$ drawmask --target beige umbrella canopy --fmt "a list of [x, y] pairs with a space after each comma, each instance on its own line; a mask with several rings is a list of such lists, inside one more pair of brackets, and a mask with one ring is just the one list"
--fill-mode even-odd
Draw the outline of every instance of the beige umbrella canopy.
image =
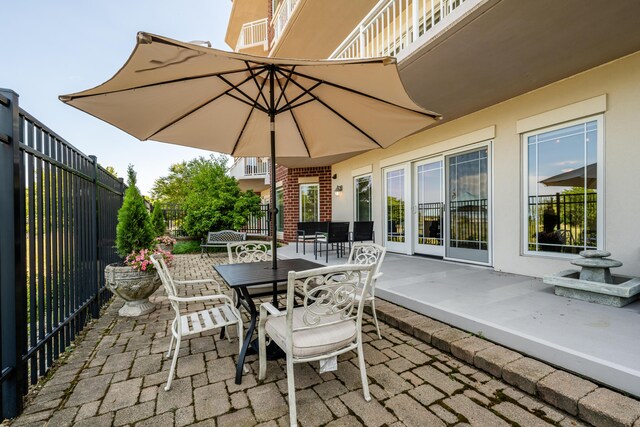
[[[273, 171], [277, 158], [321, 158], [385, 147], [432, 124], [438, 115], [423, 109], [409, 98], [398, 75], [395, 59], [387, 57], [345, 61], [266, 58], [221, 51], [142, 32], [138, 34], [136, 47], [125, 65], [111, 79], [95, 88], [72, 94], [60, 96], [60, 100], [107, 122], [141, 140], [153, 140], [225, 153], [235, 156], [262, 156], [271, 158]], [[272, 236], [275, 250], [275, 174], [271, 173], [271, 212]]]

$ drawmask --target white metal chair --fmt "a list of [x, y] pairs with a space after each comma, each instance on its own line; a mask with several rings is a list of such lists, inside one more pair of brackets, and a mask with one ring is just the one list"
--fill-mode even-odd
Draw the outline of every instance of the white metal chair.
[[[176, 316], [171, 325], [171, 331], [172, 335], [167, 356], [170, 357], [174, 342], [176, 342], [173, 358], [165, 391], [170, 390], [172, 380], [174, 375], [182, 337], [203, 332], [211, 329], [226, 328], [235, 324], [238, 329], [239, 351], [241, 351], [243, 342], [243, 325], [240, 313], [229, 296], [221, 294], [218, 282], [213, 279], [208, 279], [181, 281], [173, 280], [163, 259], [162, 255], [156, 254], [150, 258], [160, 277], [166, 293]], [[199, 283], [214, 283], [218, 294], [189, 297], [178, 297], [175, 285], [194, 284]], [[180, 304], [189, 302], [220, 302], [217, 306], [196, 312], [181, 314]]]
[[[259, 340], [259, 379], [264, 380], [266, 373], [266, 334], [286, 353], [286, 358], [290, 420], [291, 426], [296, 426], [296, 413], [295, 386], [293, 364], [331, 359], [340, 354], [356, 349], [358, 357], [365, 401], [371, 400], [369, 391], [362, 342], [362, 316], [364, 304], [356, 298], [358, 294], [369, 290], [374, 274], [375, 264], [357, 265], [351, 264], [325, 267], [299, 272], [288, 272], [287, 308], [285, 312], [281, 312], [269, 303], [263, 303], [260, 308], [260, 319], [258, 328]], [[295, 293], [303, 295], [303, 305], [294, 309]]]
[[[230, 264], [246, 263], [268, 261], [272, 261], [272, 243], [267, 241], [245, 241], [241, 242], [228, 243], [227, 248]], [[272, 294], [273, 287], [270, 283], [265, 285], [251, 286], [247, 287], [248, 293], [252, 296], [266, 296]], [[277, 291], [282, 292], [286, 291], [287, 287], [286, 283], [277, 284]], [[234, 299], [238, 295], [234, 295]]]
[[375, 325], [377, 330], [378, 338], [381, 339], [380, 330], [375, 307], [375, 294], [376, 282], [382, 275], [380, 269], [386, 253], [386, 248], [374, 243], [354, 243], [348, 259], [347, 264], [375, 264], [373, 279], [369, 291], [356, 298], [364, 298], [365, 302], [371, 305]]

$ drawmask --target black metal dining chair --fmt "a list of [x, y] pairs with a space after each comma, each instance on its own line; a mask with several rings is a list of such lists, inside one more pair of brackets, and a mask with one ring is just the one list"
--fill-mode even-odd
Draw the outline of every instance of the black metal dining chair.
[[337, 257], [340, 257], [344, 254], [345, 244], [349, 244], [349, 251], [350, 249], [349, 230], [350, 226], [350, 222], [330, 222], [327, 229], [327, 233], [317, 233], [314, 245], [314, 255], [317, 260], [318, 248], [322, 256], [322, 245], [326, 246], [326, 261], [328, 264], [328, 253], [331, 247], [335, 244]]
[[350, 242], [368, 242], [370, 241], [375, 243], [374, 225], [374, 221], [354, 221], [353, 231], [350, 233], [351, 237]]

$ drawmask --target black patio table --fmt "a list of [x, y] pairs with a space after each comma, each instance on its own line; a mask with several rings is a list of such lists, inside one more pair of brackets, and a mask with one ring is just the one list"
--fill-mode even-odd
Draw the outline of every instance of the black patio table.
[[273, 269], [271, 261], [248, 263], [215, 265], [214, 268], [230, 287], [235, 290], [241, 303], [248, 311], [251, 317], [249, 325], [238, 360], [236, 371], [236, 384], [241, 384], [245, 357], [255, 328], [257, 319], [259, 314], [252, 299], [264, 295], [249, 295], [248, 287], [272, 283], [273, 287], [273, 303], [277, 307], [277, 283], [287, 281], [289, 271], [302, 271], [326, 266], [304, 259], [295, 259], [288, 259], [278, 260], [277, 269]]

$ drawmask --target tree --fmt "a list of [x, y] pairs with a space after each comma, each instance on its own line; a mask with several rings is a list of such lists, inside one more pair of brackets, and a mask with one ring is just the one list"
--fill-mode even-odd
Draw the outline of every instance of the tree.
[[243, 192], [239, 187], [236, 179], [226, 175], [226, 158], [212, 156], [208, 159], [202, 157], [185, 164], [185, 173], [181, 175], [188, 178], [182, 183], [185, 188], [172, 194], [186, 193], [183, 206], [186, 212], [183, 226], [188, 235], [196, 237], [203, 237], [209, 231], [227, 229], [238, 229], [245, 225], [250, 215], [260, 213], [260, 198], [252, 191]]
[[[210, 160], [203, 157], [199, 157], [189, 161], [185, 161], [171, 165], [167, 176], [161, 177], [156, 180], [151, 190], [151, 195], [154, 200], [170, 204], [176, 204], [180, 205], [184, 204], [189, 193], [191, 180], [196, 175], [204, 168], [208, 167]], [[215, 159], [212, 155], [211, 160]]]
[[128, 187], [125, 194], [122, 206], [118, 212], [118, 222], [116, 230], [116, 244], [117, 252], [122, 258], [134, 251], [138, 251], [142, 249], [150, 247], [155, 236], [151, 224], [148, 212], [146, 208], [144, 200], [139, 190], [136, 185], [136, 174], [132, 165], [129, 165], [127, 170], [128, 180]]
[[156, 236], [160, 236], [164, 234], [166, 227], [164, 220], [164, 215], [163, 210], [160, 203], [156, 202], [153, 209], [151, 216], [151, 224], [153, 229]]
[[117, 178], [118, 176], [118, 175], [114, 167], [110, 166], [106, 166], [105, 169], [106, 171], [112, 175]]

